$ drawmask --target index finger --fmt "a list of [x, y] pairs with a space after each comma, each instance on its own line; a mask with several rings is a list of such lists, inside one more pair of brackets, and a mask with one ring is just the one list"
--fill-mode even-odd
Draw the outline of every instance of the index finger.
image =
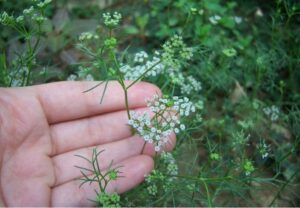
[[[86, 82], [59, 82], [35, 86], [33, 87], [36, 93], [37, 98], [41, 104], [49, 124], [78, 119], [125, 109], [125, 97], [124, 92], [120, 84], [116, 81], [110, 81], [107, 86], [103, 101], [100, 105], [100, 101], [105, 85], [103, 84], [91, 91], [84, 93], [83, 92], [95, 86], [98, 82]], [[129, 108], [138, 108], [146, 106], [145, 99], [151, 97], [155, 94], [160, 94], [160, 90], [154, 85], [144, 82], [139, 82], [132, 86], [128, 91], [128, 98]], [[127, 81], [127, 86], [131, 81]]]

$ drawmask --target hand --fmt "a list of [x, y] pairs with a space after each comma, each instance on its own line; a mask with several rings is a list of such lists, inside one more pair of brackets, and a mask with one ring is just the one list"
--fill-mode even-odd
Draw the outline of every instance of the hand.
[[[100, 169], [105, 170], [113, 159], [115, 165], [122, 165], [123, 177], [118, 179], [109, 185], [108, 191], [122, 193], [134, 187], [143, 181], [144, 175], [151, 171], [154, 163], [152, 157], [154, 153], [153, 147], [147, 144], [142, 155], [141, 152], [145, 141], [137, 136], [132, 136], [127, 121], [127, 114], [125, 109], [124, 94], [118, 82], [109, 82], [102, 105], [99, 103], [104, 86], [102, 85], [87, 93], [81, 93], [97, 84], [93, 82], [59, 82], [55, 83], [30, 87], [7, 89], [0, 88], [0, 195], [5, 206], [90, 206], [95, 205], [87, 199], [95, 199], [94, 189], [98, 190], [96, 184], [90, 185], [86, 184], [79, 188], [80, 181], [74, 180], [81, 176], [80, 170], [73, 166], [88, 167], [88, 163], [75, 155], [81, 155], [87, 158], [92, 158], [92, 149], [96, 146], [98, 151], [105, 150], [100, 157]], [[129, 108], [141, 111], [147, 111], [145, 100], [155, 94], [160, 93], [158, 88], [150, 84], [140, 82], [129, 89]], [[175, 142], [175, 135], [170, 143], [165, 149], [171, 150]]]

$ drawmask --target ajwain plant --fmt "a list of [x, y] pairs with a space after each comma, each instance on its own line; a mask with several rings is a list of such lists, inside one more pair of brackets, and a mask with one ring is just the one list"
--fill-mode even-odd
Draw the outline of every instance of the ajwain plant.
[[[128, 118], [128, 125], [132, 128], [133, 132], [139, 135], [145, 142], [141, 154], [147, 142], [153, 145], [156, 152], [162, 152], [161, 156], [156, 153], [156, 157], [162, 157], [167, 166], [167, 172], [169, 176], [159, 173], [163, 177], [167, 177], [165, 186], [171, 186], [168, 185], [177, 174], [177, 166], [175, 161], [170, 153], [164, 153], [164, 146], [170, 141], [169, 138], [172, 133], [178, 133], [186, 129], [185, 124], [181, 123], [180, 119], [184, 117], [188, 117], [191, 113], [195, 113], [196, 109], [195, 105], [186, 97], [182, 97], [165, 95], [161, 97], [157, 95], [145, 101], [148, 107], [153, 114], [152, 116], [148, 112], [140, 113], [129, 110], [128, 95], [128, 89], [141, 80], [149, 76], [157, 76], [163, 73], [171, 73], [172, 83], [182, 86], [184, 91], [189, 94], [191, 90], [195, 88], [197, 90], [201, 89], [201, 84], [189, 77], [186, 81], [181, 71], [182, 64], [191, 59], [193, 55], [193, 49], [186, 46], [181, 36], [176, 35], [166, 42], [162, 47], [161, 52], [156, 51], [150, 60], [148, 53], [143, 51], [138, 53], [134, 56], [134, 63], [133, 67], [128, 64], [120, 63], [117, 51], [117, 40], [114, 36], [114, 31], [117, 27], [122, 17], [120, 13], [115, 12], [113, 13], [103, 13], [104, 24], [107, 29], [107, 36], [98, 47], [95, 52], [89, 45], [90, 40], [99, 40], [99, 35], [92, 32], [85, 32], [80, 35], [78, 48], [92, 58], [91, 63], [103, 73], [106, 79], [85, 92], [88, 92], [105, 83], [105, 85], [100, 102], [104, 99], [105, 93], [108, 86], [108, 80], [117, 80], [122, 88], [124, 93], [124, 100], [126, 107]], [[97, 172], [95, 177], [91, 179], [84, 175], [84, 182], [98, 182], [101, 192], [97, 193], [98, 197], [96, 197], [101, 199], [103, 194], [105, 197], [115, 197], [106, 193], [105, 187], [100, 187], [103, 179], [107, 184], [111, 181], [104, 178], [96, 178]], [[146, 181], [149, 183], [157, 177], [158, 170], [153, 170], [150, 176], [146, 176]], [[151, 195], [156, 195], [157, 187], [151, 184], [147, 189]], [[125, 85], [125, 80], [133, 80], [129, 85]], [[190, 82], [186, 86], [183, 81]], [[89, 70], [89, 66], [83, 66], [81, 68], [85, 67]], [[95, 161], [98, 155], [96, 153]], [[104, 206], [103, 202], [99, 203]]]
[[83, 176], [83, 178], [78, 179], [82, 182], [80, 186], [80, 187], [86, 183], [97, 183], [100, 191], [95, 190], [96, 194], [96, 199], [88, 199], [94, 202], [97, 206], [110, 207], [119, 207], [120, 205], [119, 203], [120, 199], [119, 195], [116, 193], [109, 193], [111, 194], [106, 193], [106, 189], [108, 185], [111, 181], [117, 180], [118, 178], [123, 177], [119, 174], [123, 173], [120, 170], [121, 167], [113, 167], [113, 161], [111, 161], [111, 162], [107, 169], [105, 173], [101, 171], [99, 164], [100, 159], [99, 156], [104, 150], [100, 151], [98, 151], [95, 147], [92, 151], [92, 156], [91, 160], [80, 155], [75, 155], [87, 161], [93, 169], [85, 168], [87, 167], [74, 166], [79, 169]]
[[[9, 14], [5, 11], [1, 13], [0, 18], [0, 23], [6, 26], [10, 27], [19, 33], [20, 37], [19, 38], [24, 40], [26, 44], [24, 49], [21, 51], [15, 52], [16, 58], [12, 61], [12, 65], [9, 71], [5, 63], [1, 68], [1, 77], [5, 79], [1, 81], [3, 82], [5, 86], [14, 87], [26, 86], [31, 84], [32, 70], [38, 66], [38, 63], [36, 57], [38, 52], [38, 48], [43, 34], [42, 26], [47, 19], [46, 15], [45, 15], [47, 7], [51, 2], [53, 0], [38, 1], [40, 0], [33, 0], [34, 5], [28, 8], [24, 9], [22, 13], [18, 16], [14, 16]], [[6, 63], [5, 59], [3, 62]]]

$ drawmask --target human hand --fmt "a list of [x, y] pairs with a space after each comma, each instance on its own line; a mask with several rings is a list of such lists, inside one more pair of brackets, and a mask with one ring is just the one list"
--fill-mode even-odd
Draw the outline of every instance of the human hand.
[[[81, 155], [87, 158], [91, 158], [94, 146], [99, 150], [105, 150], [100, 157], [100, 168], [105, 171], [112, 159], [117, 166], [122, 165], [122, 177], [111, 183], [107, 189], [108, 191], [122, 193], [134, 187], [143, 181], [144, 175], [151, 171], [154, 163], [152, 157], [154, 153], [153, 147], [147, 144], [142, 155], [141, 151], [145, 141], [137, 136], [133, 136], [127, 123], [128, 118], [125, 108], [123, 91], [117, 82], [109, 82], [102, 105], [98, 104], [103, 90], [103, 85], [87, 93], [81, 93], [94, 86], [96, 82], [60, 82], [30, 87], [8, 89], [0, 88], [0, 198], [6, 206], [94, 206], [93, 202], [87, 200], [96, 198], [94, 189], [98, 190], [96, 185], [85, 185], [79, 188], [80, 181], [76, 180], [82, 174], [74, 166], [88, 167], [89, 163], [73, 155]], [[128, 93], [130, 110], [147, 111], [145, 99], [159, 93], [159, 89], [153, 85], [141, 82], [131, 87]], [[172, 136], [170, 144], [165, 148], [169, 151], [173, 148], [176, 136]]]

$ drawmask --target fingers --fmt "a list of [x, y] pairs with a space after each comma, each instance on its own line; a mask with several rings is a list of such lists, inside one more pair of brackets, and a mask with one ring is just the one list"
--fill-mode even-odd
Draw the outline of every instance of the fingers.
[[[85, 147], [89, 147], [119, 140], [125, 138], [130, 137], [132, 134], [131, 129], [128, 125], [128, 118], [127, 113], [124, 109], [123, 111], [115, 112], [93, 117], [76, 120], [52, 125], [50, 129], [53, 147], [52, 155], [60, 154], [69, 151]], [[147, 108], [140, 108], [134, 110], [142, 112], [149, 111]]]
[[[140, 156], [133, 157], [126, 160], [116, 165], [124, 166], [120, 169], [123, 177], [111, 182], [108, 186], [106, 191], [112, 193], [110, 192], [115, 192], [122, 193], [136, 186], [144, 180], [144, 175], [148, 174], [153, 169], [154, 163], [152, 158], [148, 156], [142, 155], [138, 155]], [[96, 195], [95, 191], [96, 189], [99, 193], [99, 189], [95, 183], [83, 185], [80, 189], [79, 186], [81, 181], [75, 180], [69, 182], [59, 186], [53, 188], [52, 197], [52, 206], [94, 206], [95, 204], [87, 199], [95, 200]]]
[[[30, 88], [35, 91], [38, 98], [43, 108], [48, 121], [51, 124], [66, 121], [82, 118], [125, 109], [125, 101], [124, 92], [119, 83], [115, 81], [110, 81], [106, 89], [103, 101], [100, 106], [100, 101], [103, 91], [105, 88], [105, 84], [103, 84], [91, 91], [84, 93], [83, 92], [95, 86], [98, 82], [60, 82], [37, 86]], [[146, 106], [145, 99], [151, 97], [155, 94], [160, 94], [160, 90], [155, 86], [151, 84], [143, 82], [141, 82], [132, 86], [128, 91], [128, 96], [129, 108], [137, 108]], [[127, 85], [130, 83], [128, 80]]]
[[[74, 151], [69, 152], [56, 156], [52, 158], [56, 180], [54, 187], [75, 179], [81, 176], [80, 170], [74, 167], [77, 166], [92, 169], [92, 166], [85, 160], [74, 155], [79, 155], [90, 160], [91, 160], [92, 156], [92, 149], [96, 147], [91, 147], [87, 148], [84, 148]], [[137, 136], [133, 136], [122, 140], [111, 143], [98, 146], [97, 149], [99, 151], [105, 150], [99, 155], [99, 164], [101, 170], [105, 170], [111, 163], [111, 161], [118, 163], [127, 159], [134, 156], [140, 155], [144, 145], [145, 144], [143, 139]], [[146, 154], [153, 157], [155, 153], [153, 145], [148, 143], [144, 148], [143, 154]], [[170, 141], [168, 145], [166, 145], [165, 150], [168, 151], [172, 150], [174, 147], [176, 142], [175, 133], [170, 137]]]

